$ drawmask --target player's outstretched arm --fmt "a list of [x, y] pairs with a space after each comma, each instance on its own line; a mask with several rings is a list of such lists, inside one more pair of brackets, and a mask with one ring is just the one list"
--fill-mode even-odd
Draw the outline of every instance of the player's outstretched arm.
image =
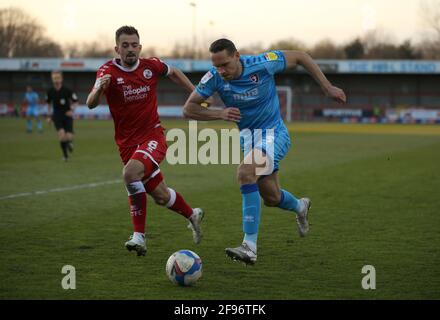
[[202, 104], [206, 103], [206, 99], [201, 96], [195, 91], [193, 91], [183, 107], [183, 115], [187, 118], [204, 121], [215, 120], [221, 120], [239, 122], [241, 118], [240, 112], [238, 108], [215, 109], [211, 109], [207, 107], [203, 107]]
[[320, 86], [324, 93], [330, 98], [340, 103], [346, 103], [346, 96], [343, 90], [337, 87], [333, 86], [330, 82], [325, 76], [319, 67], [314, 61], [307, 53], [299, 51], [289, 50], [287, 51], [281, 51], [284, 53], [286, 60], [287, 68], [295, 67], [298, 64], [304, 67], [311, 75]]
[[105, 90], [107, 89], [110, 84], [111, 79], [111, 75], [107, 74], [102, 77], [97, 79], [93, 89], [92, 90], [89, 94], [87, 98], [86, 103], [89, 109], [92, 109], [98, 106], [100, 102], [100, 99]]

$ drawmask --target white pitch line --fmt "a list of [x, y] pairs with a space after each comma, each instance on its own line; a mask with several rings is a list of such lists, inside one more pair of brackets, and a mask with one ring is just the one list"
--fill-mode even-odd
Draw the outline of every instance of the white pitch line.
[[47, 190], [43, 190], [31, 192], [20, 193], [3, 196], [0, 197], [0, 200], [12, 199], [15, 198], [31, 196], [41, 195], [49, 193], [68, 191], [81, 189], [94, 188], [106, 185], [114, 184], [118, 183], [122, 183], [122, 182], [121, 178], [117, 180], [112, 180], [101, 182], [91, 183], [87, 184], [77, 185], [65, 187], [56, 188]]

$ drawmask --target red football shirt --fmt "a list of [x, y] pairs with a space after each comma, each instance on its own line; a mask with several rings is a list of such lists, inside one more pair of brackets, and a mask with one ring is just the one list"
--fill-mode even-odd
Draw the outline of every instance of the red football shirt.
[[106, 97], [114, 122], [115, 132], [115, 141], [119, 147], [127, 147], [140, 144], [146, 140], [151, 130], [160, 126], [160, 122], [157, 107], [157, 97], [156, 90], [159, 77], [168, 74], [170, 69], [164, 62], [157, 58], [140, 58], [136, 64], [130, 68], [126, 68], [121, 65], [119, 59], [114, 59], [109, 61], [100, 67], [96, 77], [99, 78], [106, 74], [111, 74], [111, 81], [109, 86], [104, 93]]

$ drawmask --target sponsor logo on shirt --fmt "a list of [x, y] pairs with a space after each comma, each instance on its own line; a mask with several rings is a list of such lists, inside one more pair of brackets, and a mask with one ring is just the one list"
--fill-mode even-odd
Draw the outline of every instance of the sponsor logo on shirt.
[[253, 97], [258, 96], [259, 93], [258, 88], [257, 88], [250, 90], [244, 93], [238, 94], [233, 94], [234, 101], [235, 100], [246, 100]]
[[123, 90], [124, 98], [126, 102], [134, 101], [144, 99], [147, 97], [147, 93], [150, 91], [150, 87], [148, 85], [137, 87], [139, 88], [134, 88], [130, 85], [123, 85]]
[[117, 80], [117, 84], [124, 84], [124, 79], [122, 77], [118, 77]]

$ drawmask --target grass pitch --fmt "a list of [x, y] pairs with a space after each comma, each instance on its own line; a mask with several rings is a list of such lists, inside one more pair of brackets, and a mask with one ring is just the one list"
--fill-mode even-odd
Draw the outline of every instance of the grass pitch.
[[[310, 218], [311, 230], [306, 238], [300, 239], [297, 234], [294, 215], [279, 209], [263, 207], [259, 239], [258, 263], [251, 268], [228, 260], [223, 248], [237, 245], [242, 241], [241, 220], [241, 196], [235, 178], [236, 165], [162, 165], [166, 182], [182, 194], [190, 205], [204, 207], [206, 214], [203, 224], [204, 238], [199, 246], [193, 245], [191, 234], [183, 217], [157, 205], [149, 198], [147, 222], [148, 251], [146, 256], [139, 258], [125, 250], [123, 245], [131, 231], [126, 192], [122, 182], [110, 182], [121, 178], [122, 168], [113, 138], [113, 124], [108, 121], [76, 121], [75, 150], [71, 162], [63, 164], [54, 129], [46, 126], [44, 134], [26, 134], [24, 120], [0, 119], [0, 299], [436, 299], [440, 299], [440, 126], [385, 125], [295, 124], [289, 125], [293, 146], [288, 155], [281, 163], [280, 179], [283, 187], [298, 196], [309, 196], [313, 202]], [[184, 248], [197, 252], [202, 257], [204, 274], [194, 288], [179, 288], [170, 283], [165, 274], [165, 264], [170, 254]], [[63, 265], [73, 265], [76, 269], [76, 290], [62, 290]], [[363, 265], [373, 265], [376, 270], [376, 290], [362, 290]], [[187, 127], [187, 122], [166, 120], [165, 128]], [[218, 128], [230, 126], [221, 122], [208, 124]], [[111, 183], [92, 187], [85, 185], [107, 181]]]

